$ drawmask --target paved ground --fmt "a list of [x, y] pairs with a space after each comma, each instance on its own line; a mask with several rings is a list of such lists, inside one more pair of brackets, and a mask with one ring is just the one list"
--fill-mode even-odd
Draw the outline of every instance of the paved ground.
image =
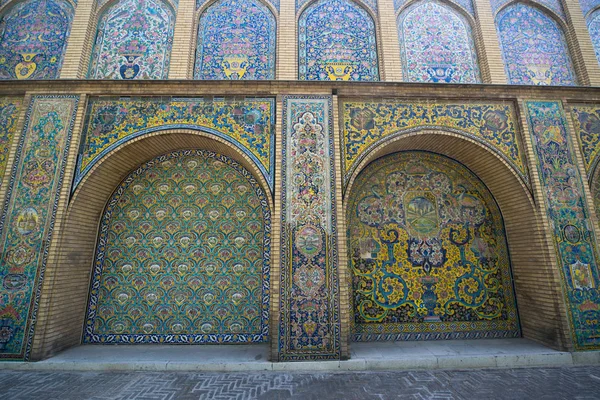
[[0, 399], [42, 399], [46, 400], [95, 399], [153, 400], [172, 399], [396, 399], [534, 399], [600, 399], [600, 366], [578, 367], [453, 371], [424, 371], [317, 373], [310, 374], [296, 373], [232, 373], [100, 372], [64, 372], [0, 371]]

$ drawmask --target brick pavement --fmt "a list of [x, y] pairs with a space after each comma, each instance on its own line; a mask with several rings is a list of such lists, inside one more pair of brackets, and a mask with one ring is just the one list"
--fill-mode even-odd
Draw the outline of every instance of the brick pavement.
[[406, 371], [323, 373], [237, 373], [85, 372], [62, 372], [0, 371], [0, 399], [38, 399], [51, 400], [92, 399], [96, 400], [115, 399], [131, 400], [202, 399], [359, 399], [522, 399], [600, 399], [600, 366], [579, 367], [449, 371]]

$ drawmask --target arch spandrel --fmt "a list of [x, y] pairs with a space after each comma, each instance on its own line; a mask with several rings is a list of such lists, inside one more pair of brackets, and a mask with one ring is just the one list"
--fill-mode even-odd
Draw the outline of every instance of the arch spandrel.
[[529, 185], [529, 177], [516, 122], [514, 107], [510, 104], [478, 103], [465, 104], [417, 102], [385, 101], [376, 103], [362, 100], [344, 100], [340, 106], [343, 120], [342, 143], [345, 191], [351, 178], [372, 151], [386, 143], [402, 136], [425, 130], [440, 130], [458, 135], [482, 144], [510, 165], [525, 184]]
[[520, 336], [520, 332], [502, 216], [493, 198], [485, 186], [473, 173], [457, 162], [437, 154], [413, 151], [387, 155], [372, 162], [360, 172], [349, 195], [347, 213], [354, 302], [353, 334], [355, 341], [412, 339], [508, 337]]
[[2, 14], [0, 18], [0, 79], [57, 79], [59, 76], [75, 10], [70, 2], [63, 0], [29, 0], [21, 2], [13, 2], [2, 8]]
[[122, 144], [153, 132], [159, 132], [171, 129], [189, 129], [203, 135], [213, 135], [230, 143], [247, 155], [256, 165], [272, 190], [274, 165], [273, 154], [275, 124], [274, 120], [275, 106], [274, 99], [269, 98], [223, 99], [183, 98], [164, 101], [160, 99], [147, 98], [134, 100], [100, 99], [91, 99], [88, 105], [88, 114], [84, 128], [84, 139], [80, 150], [73, 191], [97, 161]]

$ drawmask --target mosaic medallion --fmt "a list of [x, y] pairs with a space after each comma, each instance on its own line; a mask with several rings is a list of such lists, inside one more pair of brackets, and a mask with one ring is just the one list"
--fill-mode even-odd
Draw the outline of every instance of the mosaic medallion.
[[404, 152], [384, 157], [370, 164], [358, 177], [350, 195], [348, 218], [354, 309], [354, 336], [356, 340], [395, 340], [492, 337], [510, 337], [520, 335], [505, 235], [499, 209], [484, 184], [462, 165], [440, 155], [422, 152]]
[[267, 339], [268, 328], [270, 216], [266, 198], [254, 178], [236, 162], [226, 157], [201, 150], [190, 150], [167, 154], [145, 164], [132, 173], [116, 190], [109, 202], [101, 223], [85, 337], [85, 342], [176, 342], [191, 343], [214, 342], [259, 342]]

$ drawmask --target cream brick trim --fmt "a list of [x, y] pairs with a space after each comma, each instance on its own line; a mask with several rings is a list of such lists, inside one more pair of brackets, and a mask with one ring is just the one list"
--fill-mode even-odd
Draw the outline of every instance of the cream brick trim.
[[169, 79], [185, 79], [193, 77], [193, 60], [195, 56], [195, 35], [194, 28], [196, 25], [196, 4], [195, 0], [179, 0], [179, 4], [177, 9], [172, 49], [170, 59], [169, 73], [168, 75]]
[[378, 3], [379, 35], [380, 61], [383, 66], [383, 74], [380, 80], [391, 81], [403, 81], [403, 76], [397, 22], [397, 16], [394, 11], [393, 0], [381, 0]]
[[89, 37], [95, 30], [95, 23], [92, 23], [96, 0], [79, 0], [75, 13], [71, 28], [60, 74], [60, 79], [75, 79], [84, 77], [88, 71], [83, 69], [86, 68], [89, 60], [86, 61], [87, 57], [90, 38]]
[[480, 41], [481, 48], [480, 59], [480, 67], [482, 71], [482, 79], [487, 75], [485, 82], [495, 84], [507, 84], [508, 80], [505, 70], [504, 61], [501, 52], [500, 43], [496, 28], [495, 19], [489, 0], [474, 0], [474, 5], [478, 21], [477, 30]]

